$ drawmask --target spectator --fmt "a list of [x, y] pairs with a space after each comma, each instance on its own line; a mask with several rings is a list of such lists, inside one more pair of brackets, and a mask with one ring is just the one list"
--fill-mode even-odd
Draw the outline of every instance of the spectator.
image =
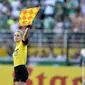
[[70, 20], [69, 15], [66, 15], [65, 14], [63, 23], [64, 27], [64, 32], [70, 32], [71, 30], [71, 18]]
[[35, 58], [39, 59], [40, 57], [38, 51], [37, 50], [32, 54], [34, 55], [30, 57]]
[[34, 26], [35, 24], [35, 29], [41, 31], [43, 30], [43, 19], [42, 21], [41, 17], [39, 13], [36, 17], [36, 18], [33, 23]]
[[84, 26], [82, 26], [84, 22], [83, 21], [83, 17], [81, 13], [80, 8], [78, 8], [75, 16], [73, 17], [72, 18], [72, 26], [73, 32], [81, 32], [82, 31], [82, 27]]
[[85, 16], [85, 0], [83, 0], [80, 4], [81, 9], [81, 13]]
[[37, 0], [31, 0], [34, 6], [39, 6], [39, 1]]
[[61, 35], [64, 31], [63, 24], [64, 26], [62, 19], [60, 15], [57, 19], [58, 20], [54, 19], [57, 20], [55, 22], [54, 31], [55, 33], [59, 33]]
[[17, 18], [19, 16], [20, 10], [18, 10], [20, 6], [20, 1], [19, 0], [15, 0], [11, 2], [12, 12], [11, 10], [11, 15]]
[[45, 2], [45, 5], [51, 5], [55, 6], [57, 0], [45, 0], [44, 4]]
[[49, 56], [48, 55], [46, 51], [44, 50], [42, 50], [41, 54], [41, 58], [45, 58]]
[[14, 20], [15, 23], [10, 25], [10, 29], [12, 33], [13, 31], [13, 33], [17, 31], [19, 29], [19, 25], [16, 18]]
[[51, 58], [56, 58], [57, 55], [55, 54], [53, 48], [49, 48], [48, 57]]
[[70, 17], [73, 17], [75, 15], [76, 11], [76, 10], [79, 6], [79, 4], [78, 0], [66, 0], [65, 7], [68, 11]]
[[9, 57], [13, 57], [12, 56], [13, 51], [12, 53], [13, 49], [14, 51], [13, 46], [10, 45], [6, 47], [9, 49], [7, 49], [7, 53]]
[[57, 0], [46, 0], [44, 6], [45, 4], [45, 9], [44, 14], [47, 15], [53, 16], [54, 14], [54, 8], [56, 1]]
[[79, 63], [81, 58], [81, 56], [79, 52], [76, 53], [72, 56], [71, 57], [70, 61], [72, 62]]
[[58, 18], [58, 16], [62, 16], [64, 12], [64, 8], [62, 3], [58, 2], [56, 2], [55, 9], [55, 14]]
[[6, 18], [5, 13], [2, 13], [2, 17], [0, 19], [1, 28], [1, 32], [7, 32], [9, 28], [7, 26], [7, 16]]
[[57, 61], [65, 62], [67, 58], [63, 50], [61, 50], [61, 52], [59, 56], [57, 57]]
[[[46, 39], [48, 47], [52, 46], [50, 44], [54, 43], [53, 42], [53, 37], [54, 37], [53, 32], [55, 22], [54, 18], [50, 16], [46, 16], [43, 21], [43, 27], [44, 35], [43, 35]], [[51, 36], [52, 34], [53, 36]]]
[[10, 17], [7, 22], [9, 26], [11, 32], [14, 33], [18, 28], [19, 30], [19, 24], [18, 26], [17, 18], [13, 17], [15, 16], [10, 16]]
[[46, 16], [43, 21], [43, 24], [44, 32], [52, 32], [54, 26], [54, 22], [55, 22], [53, 17], [47, 16]]

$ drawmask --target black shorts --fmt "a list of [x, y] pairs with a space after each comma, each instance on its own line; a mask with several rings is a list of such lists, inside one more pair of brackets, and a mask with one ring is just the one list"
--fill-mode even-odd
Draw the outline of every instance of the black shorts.
[[27, 82], [26, 81], [28, 78], [28, 73], [27, 69], [25, 65], [21, 65], [14, 67], [14, 82], [19, 82], [19, 81], [23, 82]]

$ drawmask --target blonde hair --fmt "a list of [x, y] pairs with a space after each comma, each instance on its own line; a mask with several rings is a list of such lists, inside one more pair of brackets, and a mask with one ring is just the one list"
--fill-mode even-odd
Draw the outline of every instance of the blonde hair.
[[23, 35], [23, 31], [22, 30], [18, 30], [14, 33], [19, 32], [22, 37]]

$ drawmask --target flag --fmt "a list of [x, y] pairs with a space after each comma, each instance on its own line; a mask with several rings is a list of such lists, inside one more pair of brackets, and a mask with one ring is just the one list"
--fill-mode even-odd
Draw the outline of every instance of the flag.
[[29, 8], [20, 12], [19, 19], [19, 25], [22, 26], [32, 25], [32, 23], [35, 17], [40, 9], [40, 7], [32, 7], [34, 8]]

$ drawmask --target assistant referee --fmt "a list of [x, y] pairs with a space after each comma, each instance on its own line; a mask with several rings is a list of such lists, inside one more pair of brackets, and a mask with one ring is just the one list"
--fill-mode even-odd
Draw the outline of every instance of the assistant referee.
[[26, 81], [28, 78], [28, 74], [29, 76], [27, 69], [25, 65], [27, 60], [27, 51], [28, 37], [28, 32], [30, 29], [30, 27], [27, 27], [24, 32], [24, 33], [20, 30], [16, 31], [14, 34], [15, 48], [14, 53], [13, 51], [13, 55], [14, 69], [14, 81], [15, 85], [26, 85]]

